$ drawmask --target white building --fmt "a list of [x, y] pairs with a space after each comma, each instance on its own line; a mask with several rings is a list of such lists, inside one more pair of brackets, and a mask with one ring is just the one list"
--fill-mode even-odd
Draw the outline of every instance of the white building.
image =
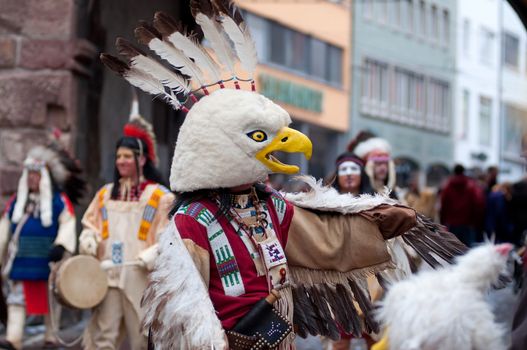
[[457, 2], [457, 43], [456, 62], [457, 76], [455, 96], [454, 140], [455, 148], [454, 154], [455, 162], [462, 164], [468, 168], [485, 168], [492, 165], [498, 165], [500, 156], [499, 147], [500, 96], [499, 92], [500, 78], [500, 44], [499, 39], [500, 27], [499, 14], [500, 0], [463, 0]]
[[518, 16], [506, 1], [503, 1], [502, 16], [502, 83], [503, 88], [502, 93], [501, 128], [501, 156], [500, 167], [504, 173], [499, 179], [515, 181], [524, 176], [524, 163], [520, 157], [521, 137], [523, 132], [527, 131], [527, 33]]

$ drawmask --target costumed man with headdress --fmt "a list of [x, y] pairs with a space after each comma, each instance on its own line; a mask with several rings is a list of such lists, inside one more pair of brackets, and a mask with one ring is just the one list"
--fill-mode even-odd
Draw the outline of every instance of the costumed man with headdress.
[[367, 132], [363, 132], [358, 135], [356, 139], [352, 141], [348, 147], [348, 151], [354, 153], [365, 161], [365, 171], [369, 178], [371, 188], [377, 193], [383, 193], [387, 187], [391, 191], [390, 196], [395, 199], [398, 199], [396, 192], [396, 176], [395, 165], [391, 156], [391, 145], [384, 139]]
[[19, 182], [17, 193], [10, 200], [0, 222], [0, 261], [2, 261], [2, 276], [7, 285], [8, 320], [5, 339], [0, 340], [0, 347], [7, 349], [21, 349], [23, 337], [26, 315], [43, 315], [46, 327], [44, 348], [57, 346], [51, 325], [51, 316], [48, 309], [48, 297], [47, 293], [48, 279], [50, 272], [49, 263], [61, 260], [65, 252], [73, 254], [76, 249], [76, 221], [72, 203], [76, 203], [84, 191], [85, 183], [79, 176], [81, 171], [75, 160], [56, 142], [47, 147], [38, 146], [30, 150], [24, 162], [24, 169]]
[[126, 333], [132, 350], [146, 349], [146, 337], [140, 331], [140, 321], [143, 314], [140, 307], [140, 299], [146, 286], [148, 272], [152, 269], [157, 253], [157, 241], [158, 235], [168, 223], [168, 211], [174, 200], [173, 194], [161, 184], [161, 175], [155, 166], [157, 163], [155, 137], [152, 131], [152, 126], [139, 115], [138, 104], [134, 99], [129, 123], [124, 126], [124, 136], [117, 141], [116, 148], [114, 182], [103, 186], [97, 193], [88, 208], [82, 220], [83, 230], [79, 239], [79, 253], [96, 256], [107, 269], [109, 289], [103, 301], [95, 308], [83, 341], [86, 349], [118, 349]]
[[[335, 189], [322, 186], [311, 178], [305, 178], [312, 191], [284, 197], [263, 184], [269, 173], [297, 173], [298, 167], [280, 162], [272, 152], [299, 152], [311, 157], [312, 143], [305, 135], [288, 127], [292, 120], [286, 111], [265, 97], [255, 92], [252, 77], [256, 63], [256, 52], [247, 27], [230, 1], [191, 1], [191, 10], [219, 61], [226, 66], [235, 89], [228, 88], [221, 76], [218, 63], [198, 44], [183, 34], [173, 20], [165, 13], [156, 13], [153, 27], [146, 23], [135, 29], [138, 39], [199, 85], [197, 90], [205, 95], [198, 101], [193, 95], [191, 84], [183, 75], [162, 65], [125, 40], [117, 39], [117, 49], [129, 62], [107, 54], [100, 56], [104, 63], [131, 83], [147, 92], [161, 96], [173, 106], [188, 112], [180, 130], [173, 158], [170, 181], [178, 199], [173, 209], [169, 227], [160, 237], [159, 252], [143, 301], [146, 312], [144, 327], [150, 331], [151, 343], [155, 349], [234, 349], [293, 348], [292, 323], [298, 335], [323, 335], [336, 339], [340, 337], [339, 328], [359, 336], [365, 330], [377, 330], [364, 276], [376, 274], [384, 282], [385, 271], [400, 266], [394, 261], [407, 258], [396, 250], [389, 249], [385, 240], [400, 235], [433, 264], [438, 263], [429, 252], [433, 251], [448, 260], [465, 249], [453, 236], [385, 196], [368, 196], [359, 200], [348, 194], [339, 195]], [[249, 76], [253, 91], [243, 91], [236, 75], [233, 48]], [[189, 97], [196, 102], [189, 108], [179, 101], [177, 92]], [[364, 315], [364, 323], [360, 319], [353, 300], [357, 301]]]

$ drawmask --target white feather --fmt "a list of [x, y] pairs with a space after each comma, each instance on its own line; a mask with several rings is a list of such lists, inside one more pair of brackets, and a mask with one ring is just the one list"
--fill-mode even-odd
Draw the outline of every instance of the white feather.
[[186, 55], [190, 58], [194, 59], [195, 63], [208, 74], [209, 78], [214, 82], [221, 81], [221, 75], [220, 68], [216, 63], [205, 50], [202, 46], [197, 43], [192, 39], [184, 35], [179, 32], [173, 32], [167, 39], [176, 47], [182, 51]]
[[388, 330], [389, 350], [427, 349], [440, 350], [462, 349], [473, 350], [505, 350], [504, 342], [505, 328], [501, 325], [496, 323], [490, 306], [485, 299], [485, 293], [506, 265], [506, 257], [500, 255], [492, 245], [484, 245], [473, 249], [459, 258], [456, 266], [449, 266], [436, 270], [425, 270], [391, 286], [382, 302], [377, 317]]
[[344, 214], [350, 214], [372, 209], [382, 204], [386, 204], [393, 205], [398, 202], [388, 197], [388, 192], [372, 195], [365, 194], [358, 196], [354, 196], [350, 194], [339, 194], [334, 188], [327, 186], [323, 186], [321, 181], [317, 181], [315, 178], [308, 176], [300, 176], [296, 178], [306, 183], [312, 190], [308, 192], [294, 193], [283, 193], [284, 197], [295, 205], [304, 208], [313, 209], [323, 211], [332, 211]]
[[181, 108], [181, 104], [175, 96], [166, 92], [162, 83], [150, 75], [144, 72], [134, 68], [130, 68], [123, 76], [129, 83], [138, 88], [148, 93], [156, 96], [160, 96], [177, 110]]
[[185, 55], [185, 53], [171, 44], [157, 38], [153, 38], [148, 44], [148, 47], [161, 57], [167, 61], [173, 66], [179, 69], [183, 74], [188, 75], [191, 79], [195, 79], [201, 86], [206, 85], [204, 78], [203, 73], [199, 67], [191, 60]]
[[[220, 349], [225, 349], [224, 333], [209, 296], [208, 291], [197, 269], [178, 232], [173, 220], [159, 239], [159, 254], [153, 271], [150, 275], [151, 283], [145, 293], [144, 307], [146, 312], [143, 324], [146, 330], [154, 323], [161, 323], [159, 331], [153, 335], [154, 344], [156, 349], [180, 349], [184, 350], [209, 348]], [[158, 313], [159, 308], [163, 310]], [[165, 305], [160, 307], [166, 301]]]
[[189, 86], [189, 82], [185, 78], [174, 73], [169, 70], [162, 65], [158, 62], [146, 56], [142, 55], [138, 55], [130, 59], [130, 66], [136, 68], [141, 71], [147, 73], [159, 81], [164, 85], [170, 88], [177, 93], [177, 92], [181, 92], [188, 93], [190, 89]]
[[256, 48], [248, 27], [245, 22], [241, 23], [239, 27], [232, 18], [224, 14], [221, 23], [222, 26], [229, 37], [233, 41], [237, 55], [243, 68], [248, 72], [250, 76], [249, 78], [252, 79], [257, 63], [257, 53]]
[[206, 38], [209, 42], [216, 55], [217, 55], [218, 61], [225, 65], [231, 74], [235, 77], [235, 71], [234, 67], [235, 63], [231, 46], [224, 34], [217, 23], [202, 13], [198, 13], [195, 18], [197, 24], [201, 27]]

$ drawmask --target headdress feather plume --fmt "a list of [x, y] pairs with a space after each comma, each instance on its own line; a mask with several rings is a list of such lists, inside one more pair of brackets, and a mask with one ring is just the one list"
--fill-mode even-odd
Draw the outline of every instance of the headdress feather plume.
[[182, 106], [172, 91], [167, 92], [162, 83], [150, 75], [135, 68], [130, 67], [129, 65], [118, 58], [109, 54], [102, 53], [100, 56], [101, 61], [110, 69], [120, 75], [132, 85], [147, 93], [157, 96], [161, 96], [164, 100], [176, 109], [180, 109]]
[[224, 64], [232, 76], [235, 77], [235, 61], [230, 44], [227, 38], [224, 34], [221, 25], [216, 21], [213, 7], [209, 0], [191, 0], [190, 4], [192, 13], [197, 23], [201, 28], [204, 34], [218, 58], [219, 61]]
[[182, 73], [197, 81], [202, 86], [206, 84], [204, 78], [203, 73], [197, 65], [179, 49], [175, 47], [170, 43], [162, 39], [161, 34], [156, 29], [145, 22], [142, 22], [140, 26], [135, 29], [135, 34], [138, 41], [139, 42], [149, 47], [153, 51], [168, 62]]
[[217, 16], [225, 32], [234, 44], [235, 49], [241, 64], [244, 69], [250, 74], [249, 78], [253, 79], [253, 73], [257, 64], [257, 53], [255, 45], [247, 25], [234, 5], [232, 1], [228, 0], [213, 0], [213, 4], [218, 16]]
[[202, 46], [191, 36], [187, 36], [181, 27], [167, 14], [163, 12], [157, 12], [154, 17], [154, 26], [166, 39], [190, 58], [204, 71], [208, 74], [209, 78], [215, 82], [221, 80], [221, 75], [220, 68], [217, 64]]
[[155, 60], [148, 57], [145, 53], [123, 38], [117, 38], [116, 42], [116, 46], [120, 54], [126, 57], [130, 60], [130, 66], [146, 73], [158, 80], [164, 85], [171, 89], [176, 93], [181, 92], [187, 93], [190, 91], [189, 82], [181, 75], [166, 68]]

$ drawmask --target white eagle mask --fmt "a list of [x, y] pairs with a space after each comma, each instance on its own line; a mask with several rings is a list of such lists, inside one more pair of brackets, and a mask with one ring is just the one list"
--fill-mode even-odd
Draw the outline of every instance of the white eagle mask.
[[299, 171], [298, 166], [282, 164], [271, 153], [275, 151], [304, 153], [307, 159], [311, 158], [312, 148], [311, 141], [303, 134], [287, 127], [292, 122], [289, 114], [282, 108], [267, 98], [255, 92], [229, 89], [222, 89], [205, 96], [190, 109], [180, 130], [174, 153], [170, 178], [171, 189], [178, 192], [187, 192], [203, 189], [228, 188], [265, 180], [269, 173], [274, 172], [293, 174]]

